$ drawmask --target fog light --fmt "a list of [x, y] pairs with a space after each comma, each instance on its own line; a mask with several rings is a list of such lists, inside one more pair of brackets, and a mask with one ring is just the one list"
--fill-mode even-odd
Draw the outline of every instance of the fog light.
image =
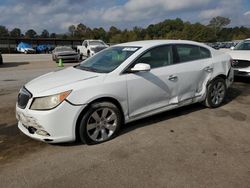
[[37, 129], [36, 134], [43, 136], [49, 136], [51, 135], [44, 130], [38, 130]]

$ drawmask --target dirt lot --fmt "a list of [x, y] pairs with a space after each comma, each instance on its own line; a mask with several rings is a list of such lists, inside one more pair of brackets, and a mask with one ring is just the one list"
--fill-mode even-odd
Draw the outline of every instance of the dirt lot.
[[35, 141], [25, 136], [18, 131], [15, 116], [15, 102], [17, 94], [21, 86], [30, 79], [47, 72], [58, 69], [49, 55], [37, 56], [17, 56], [4, 56], [5, 64], [0, 67], [0, 173], [0, 187], [111, 187], [228, 187], [250, 187], [250, 80], [238, 79], [229, 90], [226, 102], [223, 106], [217, 109], [208, 109], [199, 104], [189, 106], [144, 119], [124, 126], [119, 136], [113, 140], [100, 145], [90, 146], [74, 143], [51, 145]]

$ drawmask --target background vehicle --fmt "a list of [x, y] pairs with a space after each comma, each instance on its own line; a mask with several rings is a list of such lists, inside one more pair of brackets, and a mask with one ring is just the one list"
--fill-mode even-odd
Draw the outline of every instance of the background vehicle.
[[250, 77], [250, 39], [246, 39], [238, 44], [234, 47], [231, 48], [231, 51], [228, 52], [232, 58], [233, 59], [232, 66], [233, 67], [235, 76], [248, 77]]
[[52, 57], [53, 61], [54, 61], [58, 62], [60, 58], [61, 59], [64, 61], [79, 61], [80, 59], [80, 55], [76, 52], [70, 47], [66, 46], [59, 46], [55, 48], [52, 52]]
[[19, 52], [27, 54], [31, 53], [35, 53], [36, 52], [32, 47], [31, 45], [23, 42], [20, 42], [17, 47], [16, 50]]
[[219, 107], [223, 102], [226, 95], [227, 89], [233, 81], [233, 72], [231, 68], [231, 59], [229, 55], [211, 48], [205, 45], [196, 42], [176, 40], [155, 40], [151, 41], [142, 41], [120, 44], [104, 50], [76, 66], [44, 75], [26, 84], [20, 91], [16, 108], [19, 128], [25, 134], [33, 138], [47, 142], [62, 142], [71, 141], [80, 138], [82, 142], [89, 144], [94, 144], [103, 142], [113, 138], [117, 134], [122, 123], [126, 123], [165, 111], [198, 102], [204, 103], [207, 107], [214, 108]]
[[36, 52], [39, 53], [50, 53], [52, 50], [52, 46], [48, 44], [40, 44], [36, 46]]
[[0, 53], [0, 65], [3, 64], [3, 60], [1, 52]]
[[106, 45], [102, 40], [87, 40], [83, 41], [83, 42], [81, 46], [77, 46], [77, 51], [81, 56], [90, 57], [94, 55], [96, 53], [108, 47], [107, 43]]

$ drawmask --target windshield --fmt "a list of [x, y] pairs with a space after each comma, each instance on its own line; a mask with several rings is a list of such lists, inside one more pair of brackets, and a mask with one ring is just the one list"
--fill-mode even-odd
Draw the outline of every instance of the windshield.
[[243, 41], [239, 43], [239, 44], [235, 46], [234, 50], [250, 50], [250, 40], [245, 40], [247, 41]]
[[56, 53], [57, 52], [66, 51], [72, 51], [74, 50], [70, 47], [59, 47], [55, 48]]
[[138, 47], [122, 47], [116, 46], [118, 47], [111, 47], [98, 53], [92, 57], [82, 62], [79, 66], [80, 69], [89, 71], [103, 73], [107, 73], [111, 72], [117, 68], [119, 66], [128, 58], [140, 48]]
[[89, 41], [89, 45], [95, 46], [104, 45], [105, 45], [103, 42], [99, 41]]

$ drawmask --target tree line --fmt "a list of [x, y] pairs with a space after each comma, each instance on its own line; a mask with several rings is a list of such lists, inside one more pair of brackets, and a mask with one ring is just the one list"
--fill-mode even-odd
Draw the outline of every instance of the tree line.
[[23, 34], [20, 28], [15, 28], [10, 31], [4, 26], [0, 26], [0, 37], [30, 38], [48, 38], [71, 39], [100, 39], [110, 43], [120, 43], [130, 41], [140, 40], [161, 39], [181, 39], [192, 40], [202, 42], [209, 42], [224, 41], [239, 40], [247, 38], [250, 38], [250, 28], [244, 27], [225, 27], [230, 24], [231, 20], [227, 18], [219, 16], [211, 19], [208, 25], [206, 25], [199, 23], [195, 23], [185, 22], [179, 18], [173, 19], [167, 19], [162, 22], [156, 24], [152, 24], [145, 28], [137, 27], [132, 28], [134, 29], [126, 29], [122, 30], [113, 26], [112, 26], [106, 31], [103, 27], [95, 28], [91, 29], [91, 28], [81, 23], [77, 25], [71, 25], [66, 33], [62, 34], [50, 33], [45, 29], [39, 34], [33, 29], [29, 29]]

